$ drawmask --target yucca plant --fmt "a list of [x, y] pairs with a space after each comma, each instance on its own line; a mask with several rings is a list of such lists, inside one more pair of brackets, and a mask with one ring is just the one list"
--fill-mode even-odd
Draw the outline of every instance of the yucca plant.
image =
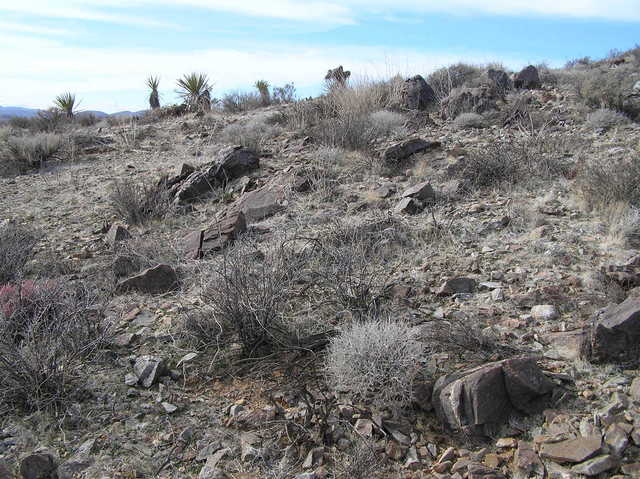
[[194, 111], [208, 111], [211, 107], [210, 91], [212, 87], [206, 74], [193, 72], [195, 73], [186, 74], [181, 78], [177, 80], [177, 84], [178, 88], [177, 92], [189, 110]]
[[151, 91], [149, 98], [149, 104], [151, 109], [156, 109], [160, 107], [159, 94], [158, 90], [159, 84], [159, 77], [152, 75], [148, 77], [146, 82]]
[[71, 119], [74, 117], [76, 107], [77, 107], [75, 94], [69, 93], [71, 92], [67, 92], [57, 96], [54, 101], [55, 107], [64, 113], [65, 113], [68, 118]]
[[253, 85], [259, 92], [261, 99], [262, 104], [266, 106], [270, 104], [270, 97], [269, 86], [270, 86], [268, 82], [264, 80], [259, 80]]

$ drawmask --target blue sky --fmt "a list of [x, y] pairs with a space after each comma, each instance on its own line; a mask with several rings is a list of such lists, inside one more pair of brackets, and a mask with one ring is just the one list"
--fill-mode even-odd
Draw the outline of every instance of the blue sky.
[[163, 104], [175, 101], [175, 78], [192, 71], [207, 73], [214, 82], [214, 97], [233, 90], [248, 90], [257, 79], [265, 79], [275, 86], [294, 81], [300, 96], [318, 94], [326, 70], [341, 64], [358, 76], [373, 78], [387, 77], [396, 73], [425, 75], [436, 68], [459, 61], [479, 64], [498, 60], [513, 69], [545, 61], [553, 66], [561, 66], [567, 60], [581, 56], [602, 57], [612, 49], [627, 49], [640, 42], [640, 0], [329, 0], [313, 1], [271, 0], [0, 0], [0, 106], [48, 107], [56, 95], [69, 90], [82, 99], [81, 108], [111, 112], [146, 108], [145, 78], [150, 74], [160, 75]]

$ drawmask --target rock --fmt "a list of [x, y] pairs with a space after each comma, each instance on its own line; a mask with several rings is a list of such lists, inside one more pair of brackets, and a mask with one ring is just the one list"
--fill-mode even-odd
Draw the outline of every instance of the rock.
[[496, 443], [496, 447], [499, 448], [514, 448], [518, 445], [516, 439], [512, 438], [500, 438]]
[[119, 278], [132, 275], [139, 271], [140, 266], [136, 260], [130, 256], [126, 255], [117, 255], [112, 264], [112, 269], [116, 277]]
[[539, 410], [545, 399], [551, 392], [554, 386], [552, 382], [544, 376], [533, 358], [515, 358], [483, 365], [469, 370], [439, 378], [434, 387], [433, 402], [438, 417], [450, 428], [474, 435], [487, 434], [487, 428], [503, 423], [513, 411], [530, 414]]
[[497, 470], [478, 463], [470, 463], [467, 468], [468, 473], [467, 474], [467, 479], [505, 479], [505, 476]]
[[388, 164], [397, 164], [410, 157], [411, 155], [431, 149], [440, 147], [440, 142], [429, 142], [419, 138], [413, 138], [400, 142], [396, 143], [386, 148], [382, 154], [383, 161]]
[[625, 464], [621, 466], [621, 470], [625, 475], [637, 478], [638, 477], [640, 477], [640, 462], [634, 462], [636, 463], [631, 463]]
[[164, 409], [166, 413], [171, 414], [177, 411], [178, 409], [178, 407], [168, 402], [164, 401], [160, 403], [163, 409]]
[[0, 478], [5, 479], [12, 479], [14, 476], [11, 471], [8, 464], [4, 461], [5, 460], [0, 459]]
[[83, 471], [90, 467], [95, 461], [91, 455], [95, 446], [96, 439], [91, 439], [86, 441], [75, 451], [73, 455], [57, 468], [58, 479], [73, 479], [79, 475]]
[[208, 456], [205, 464], [200, 471], [197, 479], [217, 479], [226, 477], [222, 471], [218, 468], [218, 464], [223, 457], [231, 453], [231, 449], [227, 448], [224, 448], [217, 451], [213, 455]]
[[397, 214], [404, 214], [413, 215], [418, 214], [422, 210], [421, 206], [415, 199], [411, 198], [404, 198], [395, 206], [394, 211]]
[[133, 368], [135, 374], [138, 379], [138, 383], [144, 387], [149, 388], [158, 381], [160, 377], [167, 374], [167, 369], [163, 360], [157, 357], [148, 355], [144, 355], [137, 358]]
[[415, 447], [410, 447], [407, 452], [405, 459], [404, 468], [412, 470], [417, 470], [420, 466], [420, 460], [418, 457], [417, 451]]
[[518, 448], [516, 451], [513, 463], [514, 476], [539, 479], [544, 479], [545, 475], [545, 467], [538, 455], [535, 451], [532, 443], [524, 441], [518, 441]]
[[640, 427], [637, 427], [632, 431], [631, 436], [631, 437], [633, 441], [636, 446], [640, 447]]
[[403, 192], [402, 198], [413, 198], [417, 199], [421, 201], [431, 201], [435, 200], [435, 193], [433, 189], [429, 183], [425, 182], [416, 185], [410, 188]]
[[602, 444], [601, 436], [590, 436], [588, 437], [580, 437], [557, 442], [541, 444], [540, 455], [543, 458], [550, 459], [558, 462], [579, 463], [592, 457], [600, 451]]
[[515, 88], [520, 89], [536, 89], [541, 87], [541, 84], [538, 70], [535, 66], [529, 65], [518, 73], [515, 78], [514, 83]]
[[640, 349], [638, 345], [640, 341], [640, 298], [629, 298], [618, 305], [608, 308], [602, 316], [596, 321], [591, 334], [591, 344], [593, 360], [600, 361], [631, 362], [640, 360]]
[[424, 110], [436, 102], [436, 96], [434, 91], [430, 85], [426, 82], [422, 76], [418, 75], [405, 80], [402, 90], [403, 107], [410, 110]]
[[372, 437], [373, 431], [373, 423], [371, 420], [362, 418], [357, 420], [354, 426], [355, 431], [361, 436], [367, 438]]
[[640, 376], [635, 378], [634, 379], [631, 384], [629, 393], [630, 395], [632, 400], [636, 402], [640, 402]]
[[284, 200], [284, 194], [281, 188], [277, 189], [270, 187], [266, 187], [243, 194], [236, 204], [237, 209], [243, 213], [247, 222], [252, 222], [259, 221], [276, 213], [283, 208], [282, 204]]
[[121, 293], [133, 290], [143, 293], [152, 294], [162, 294], [174, 290], [178, 285], [178, 278], [176, 272], [171, 266], [164, 264], [160, 264], [154, 267], [149, 268], [134, 276], [121, 281], [117, 284], [117, 292]]
[[323, 465], [324, 455], [324, 447], [316, 447], [309, 451], [302, 465], [303, 469], [308, 469]]
[[238, 178], [245, 174], [259, 168], [259, 157], [255, 152], [240, 146], [233, 146], [224, 149], [219, 152], [217, 156], [216, 167], [214, 175], [215, 179], [222, 183]]
[[502, 70], [489, 69], [487, 73], [487, 77], [495, 83], [496, 87], [503, 91], [509, 90], [512, 86], [512, 82], [507, 73]]
[[632, 89], [634, 93], [640, 93], [640, 80], [634, 84], [634, 85]]
[[581, 359], [587, 354], [588, 344], [588, 334], [582, 329], [564, 332], [556, 332], [550, 333], [544, 336], [544, 340], [548, 343], [550, 350], [545, 353], [545, 356], [553, 359], [570, 360]]
[[113, 224], [105, 236], [105, 242], [112, 247], [113, 247], [120, 242], [131, 238], [131, 234], [123, 225]]
[[183, 203], [199, 199], [202, 196], [213, 191], [217, 184], [215, 180], [211, 175], [212, 173], [210, 168], [202, 171], [195, 171], [182, 181], [174, 185], [170, 190], [175, 202], [179, 203]]
[[612, 424], [606, 429], [605, 439], [605, 443], [609, 446], [610, 452], [616, 456], [621, 456], [629, 444], [628, 433], [620, 425], [616, 424]]
[[56, 464], [52, 455], [45, 453], [36, 453], [24, 457], [20, 462], [20, 473], [23, 479], [56, 479]]
[[601, 455], [573, 467], [571, 471], [588, 476], [595, 476], [601, 473], [612, 469], [618, 466], [618, 462], [612, 455]]
[[135, 386], [138, 382], [138, 378], [135, 374], [131, 373], [127, 373], [124, 380], [125, 384], [129, 386]]
[[531, 316], [535, 319], [549, 321], [559, 318], [559, 314], [556, 307], [553, 305], [536, 305], [531, 308]]
[[183, 243], [182, 250], [186, 252], [187, 259], [199, 259], [209, 253], [220, 251], [228, 246], [242, 233], [246, 231], [247, 227], [244, 214], [240, 211], [230, 211], [219, 220], [211, 225], [206, 229], [193, 232], [183, 239]]
[[489, 111], [498, 110], [497, 101], [499, 97], [494, 89], [487, 86], [475, 87], [477, 88], [462, 87], [453, 89], [448, 96], [441, 101], [440, 117], [444, 119], [453, 119], [464, 113], [475, 113], [480, 114]]
[[439, 296], [450, 296], [450, 295], [463, 293], [464, 294], [471, 294], [475, 292], [476, 288], [476, 281], [473, 279], [464, 277], [460, 277], [447, 280], [444, 284], [440, 286], [440, 287], [436, 293]]

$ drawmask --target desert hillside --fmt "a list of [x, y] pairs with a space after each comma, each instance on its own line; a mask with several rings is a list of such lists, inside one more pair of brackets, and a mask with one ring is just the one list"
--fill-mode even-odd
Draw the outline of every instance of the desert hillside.
[[257, 92], [212, 98], [207, 78], [196, 73], [182, 78], [185, 104], [160, 106], [150, 77], [150, 111], [133, 118], [76, 116], [71, 95], [34, 118], [12, 118], [0, 128], [0, 478], [177, 478], [220, 479], [521, 478], [640, 477], [640, 138], [640, 48], [597, 61], [578, 59], [557, 70], [538, 64], [513, 73], [498, 65], [451, 65], [423, 77], [364, 80], [340, 67], [329, 71], [324, 95], [297, 100], [292, 84], [276, 89], [257, 81]]

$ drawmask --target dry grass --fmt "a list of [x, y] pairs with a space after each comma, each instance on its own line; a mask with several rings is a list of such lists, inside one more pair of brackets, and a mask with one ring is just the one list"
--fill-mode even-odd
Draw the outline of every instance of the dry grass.
[[586, 124], [592, 128], [601, 128], [606, 129], [629, 123], [629, 118], [625, 116], [625, 115], [613, 110], [605, 108], [601, 108], [587, 115]]
[[636, 207], [640, 206], [640, 186], [637, 179], [640, 174], [640, 158], [632, 157], [625, 159], [617, 159], [597, 157], [593, 157], [585, 161], [578, 174], [577, 186], [587, 209], [605, 210], [615, 204], [624, 203]]
[[426, 81], [433, 89], [436, 94], [436, 98], [440, 101], [449, 96], [452, 90], [469, 84], [483, 76], [483, 68], [473, 65], [459, 63], [450, 66], [441, 68], [433, 72], [428, 76]]
[[268, 141], [272, 139], [281, 133], [281, 129], [268, 123], [267, 118], [261, 117], [251, 119], [251, 120], [245, 123], [238, 122], [225, 127], [220, 134], [220, 138], [223, 142], [237, 145], [241, 145], [259, 154], [265, 147]]
[[475, 113], [463, 113], [458, 115], [453, 122], [455, 128], [460, 130], [485, 128], [488, 124], [482, 115]]
[[41, 168], [48, 161], [54, 159], [61, 159], [60, 155], [64, 147], [64, 141], [61, 135], [49, 133], [39, 133], [31, 136], [16, 136], [7, 138], [7, 146], [11, 157], [9, 161], [11, 161], [15, 170], [20, 173], [33, 169]]
[[134, 225], [143, 224], [151, 220], [165, 218], [174, 208], [172, 198], [163, 180], [155, 183], [137, 183], [127, 179], [115, 181], [112, 186], [112, 190], [110, 196], [111, 205], [118, 216], [129, 224]]
[[34, 247], [39, 239], [39, 235], [30, 229], [9, 222], [0, 227], [0, 285], [18, 280], [22, 275], [25, 265], [30, 258]]

